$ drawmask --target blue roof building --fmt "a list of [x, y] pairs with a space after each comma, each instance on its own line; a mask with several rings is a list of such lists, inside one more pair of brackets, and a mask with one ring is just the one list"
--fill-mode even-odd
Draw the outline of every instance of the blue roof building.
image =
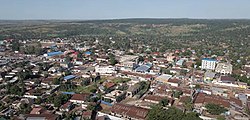
[[202, 69], [213, 70], [215, 69], [217, 60], [209, 58], [203, 58], [202, 61], [201, 67]]
[[92, 52], [88, 51], [86, 51], [85, 54], [87, 55], [91, 55]]
[[56, 51], [58, 52], [51, 52], [47, 53], [47, 56], [51, 56], [62, 55], [64, 53], [60, 51]]
[[184, 59], [181, 59], [177, 61], [176, 64], [176, 65], [181, 66], [183, 65], [184, 61]]
[[215, 61], [216, 63], [217, 60], [209, 58], [204, 58], [201, 60], [210, 61]]
[[149, 70], [152, 66], [152, 64], [148, 63], [143, 65], [142, 65], [136, 68], [135, 71], [138, 72], [148, 72]]
[[64, 79], [65, 80], [67, 81], [75, 78], [77, 76], [71, 75], [67, 75], [69, 76], [65, 76]]
[[101, 103], [109, 106], [113, 106], [111, 103], [103, 101], [102, 99], [101, 102]]
[[74, 92], [62, 92], [62, 94], [72, 95], [76, 93]]

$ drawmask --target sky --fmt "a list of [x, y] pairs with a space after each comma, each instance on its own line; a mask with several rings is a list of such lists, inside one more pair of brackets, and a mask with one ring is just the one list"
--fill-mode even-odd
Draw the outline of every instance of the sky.
[[177, 18], [212, 19], [250, 19], [250, 0], [0, 0], [0, 20], [18, 20], [41, 19], [57, 19], [70, 20], [79, 19], [83, 20], [104, 19], [112, 19], [135, 18]]

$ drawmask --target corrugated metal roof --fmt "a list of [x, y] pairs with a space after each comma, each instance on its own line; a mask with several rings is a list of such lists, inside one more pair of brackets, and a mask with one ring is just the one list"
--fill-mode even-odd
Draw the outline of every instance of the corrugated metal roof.
[[47, 53], [48, 56], [52, 56], [59, 55], [63, 54], [63, 52], [59, 51], [55, 52], [51, 52]]
[[77, 76], [71, 75], [67, 75], [69, 76], [65, 76], [64, 79], [65, 80], [69, 80], [75, 78]]

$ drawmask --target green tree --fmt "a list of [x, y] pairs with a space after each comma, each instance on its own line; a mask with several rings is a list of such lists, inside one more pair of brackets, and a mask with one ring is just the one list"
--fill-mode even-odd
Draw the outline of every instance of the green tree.
[[19, 51], [20, 50], [20, 46], [21, 46], [19, 42], [15, 40], [14, 42], [13, 40], [11, 47], [13, 52], [14, 51]]
[[205, 107], [210, 114], [215, 115], [220, 115], [220, 114], [225, 112], [228, 110], [223, 107], [217, 104], [211, 103], [209, 103], [205, 105]]
[[119, 62], [115, 59], [115, 55], [110, 53], [109, 56], [109, 61], [111, 65], [114, 65]]
[[166, 120], [167, 117], [166, 113], [165, 115], [166, 110], [164, 110], [162, 106], [156, 105], [154, 107], [153, 105], [149, 111], [149, 112], [147, 116], [147, 120]]
[[181, 98], [179, 97], [184, 93], [181, 91], [173, 91], [173, 97], [177, 98]]
[[138, 62], [143, 62], [144, 60], [145, 59], [141, 56], [138, 57]]
[[35, 99], [34, 103], [35, 101], [35, 104], [41, 104], [43, 100], [41, 99], [43, 98], [37, 97], [39, 98]]
[[165, 107], [169, 104], [169, 100], [167, 98], [163, 98], [159, 103], [161, 106]]
[[182, 119], [183, 120], [202, 120], [202, 119], [198, 117], [200, 116], [196, 113], [194, 112], [190, 112], [186, 114]]
[[14, 85], [10, 87], [8, 91], [11, 95], [12, 94], [19, 95], [19, 96], [23, 95], [23, 92], [21, 88], [17, 85]]
[[54, 78], [52, 82], [54, 85], [59, 85], [60, 83], [60, 78]]
[[97, 101], [91, 102], [88, 104], [87, 109], [92, 111], [91, 118], [93, 120], [95, 120], [97, 112], [101, 110], [102, 110], [102, 108], [100, 104], [102, 103], [98, 100]]
[[225, 116], [221, 116], [223, 115], [219, 116], [218, 115], [217, 120], [226, 120]]
[[29, 104], [23, 103], [25, 104], [21, 104], [20, 107], [20, 112], [23, 114], [28, 114], [31, 110], [31, 106]]
[[192, 100], [189, 96], [184, 102], [184, 106], [185, 110], [190, 111], [192, 111], [193, 107]]

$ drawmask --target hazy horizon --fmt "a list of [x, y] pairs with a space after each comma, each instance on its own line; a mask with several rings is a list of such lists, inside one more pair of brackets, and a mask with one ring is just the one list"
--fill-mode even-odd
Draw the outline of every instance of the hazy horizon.
[[250, 11], [250, 1], [248, 0], [234, 1], [236, 0], [201, 0], [203, 1], [191, 0], [188, 1], [184, 0], [178, 0], [174, 1], [166, 0], [159, 0], [155, 1], [147, 0], [106, 0], [65, 0], [44, 0], [40, 1], [32, 0], [0, 0], [0, 20], [99, 20], [120, 19], [143, 18], [176, 19], [180, 18], [197, 19], [250, 19], [250, 14], [247, 12]]

